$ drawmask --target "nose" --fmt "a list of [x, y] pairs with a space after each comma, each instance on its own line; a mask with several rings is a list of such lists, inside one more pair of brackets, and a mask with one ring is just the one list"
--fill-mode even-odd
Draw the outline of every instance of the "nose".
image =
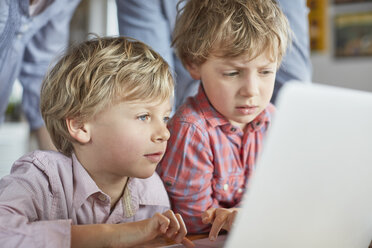
[[254, 75], [246, 75], [242, 80], [241, 86], [239, 91], [240, 95], [244, 96], [245, 97], [250, 97], [255, 96], [259, 94], [259, 87], [258, 82], [260, 81], [256, 79]]
[[168, 140], [170, 137], [170, 133], [165, 123], [163, 121], [157, 125], [154, 132], [152, 136], [152, 141], [158, 143], [164, 142]]

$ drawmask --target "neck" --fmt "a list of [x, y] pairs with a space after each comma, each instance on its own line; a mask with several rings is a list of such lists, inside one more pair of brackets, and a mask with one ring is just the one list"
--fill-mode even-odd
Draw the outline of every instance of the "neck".
[[128, 181], [128, 177], [125, 177], [120, 180], [112, 181], [108, 183], [107, 182], [107, 181], [100, 182], [94, 178], [93, 179], [96, 183], [99, 188], [105, 193], [110, 196], [111, 202], [111, 207], [110, 205], [111, 210], [113, 209], [122, 196], [126, 187]]
[[79, 149], [74, 148], [75, 154], [77, 158], [82, 165], [86, 170], [90, 176], [95, 182], [100, 190], [101, 190], [109, 196], [111, 200], [111, 208], [113, 208], [116, 204], [123, 194], [128, 178], [127, 176], [120, 176], [114, 173], [107, 172], [102, 166], [103, 162], [98, 162], [94, 159], [89, 159], [95, 156], [89, 156]]

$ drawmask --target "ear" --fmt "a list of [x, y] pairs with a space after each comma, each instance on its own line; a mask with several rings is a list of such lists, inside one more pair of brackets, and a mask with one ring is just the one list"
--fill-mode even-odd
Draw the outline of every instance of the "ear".
[[77, 141], [80, 143], [85, 144], [89, 142], [91, 138], [90, 135], [90, 128], [89, 124], [83, 123], [74, 119], [67, 118], [66, 120], [66, 124], [69, 132], [72, 137]]
[[185, 66], [186, 68], [189, 72], [192, 78], [196, 80], [200, 80], [201, 79], [200, 70], [199, 71], [200, 66], [195, 64], [196, 63], [187, 63]]

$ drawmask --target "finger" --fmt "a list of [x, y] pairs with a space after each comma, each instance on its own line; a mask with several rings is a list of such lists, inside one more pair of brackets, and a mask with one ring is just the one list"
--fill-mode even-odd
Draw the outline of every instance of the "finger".
[[221, 213], [215, 218], [212, 225], [211, 230], [209, 234], [209, 239], [213, 241], [216, 240], [217, 237], [220, 231], [226, 222], [227, 218], [227, 213]]
[[209, 209], [202, 213], [202, 222], [205, 224], [212, 223], [215, 217], [216, 209], [217, 208], [209, 208]]
[[180, 214], [175, 214], [176, 217], [178, 221], [180, 227], [177, 234], [175, 238], [175, 240], [177, 243], [181, 243], [184, 237], [186, 236], [187, 232], [186, 226]]
[[167, 237], [171, 238], [172, 237], [177, 233], [180, 228], [180, 225], [177, 219], [177, 218], [172, 210], [169, 210], [165, 212], [162, 214], [168, 218], [170, 222], [168, 228], [166, 232]]
[[157, 226], [161, 227], [159, 228], [161, 233], [164, 234], [165, 234], [170, 224], [170, 220], [165, 216], [163, 214], [157, 213], [153, 216], [153, 217], [157, 223]]
[[227, 222], [225, 226], [222, 228], [228, 231], [230, 231], [231, 230], [237, 214], [238, 213], [235, 209], [227, 218]]
[[181, 243], [188, 248], [192, 248], [196, 246], [195, 245], [192, 241], [185, 237], [184, 237]]

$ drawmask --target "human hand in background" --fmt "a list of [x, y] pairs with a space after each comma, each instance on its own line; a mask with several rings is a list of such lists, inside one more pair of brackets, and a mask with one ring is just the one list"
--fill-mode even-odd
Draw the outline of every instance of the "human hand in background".
[[202, 222], [205, 224], [211, 223], [212, 225], [209, 235], [209, 239], [213, 241], [214, 240], [216, 239], [221, 229], [223, 229], [227, 231], [230, 231], [232, 227], [235, 218], [238, 212], [238, 208], [211, 208], [207, 210], [202, 214]]

